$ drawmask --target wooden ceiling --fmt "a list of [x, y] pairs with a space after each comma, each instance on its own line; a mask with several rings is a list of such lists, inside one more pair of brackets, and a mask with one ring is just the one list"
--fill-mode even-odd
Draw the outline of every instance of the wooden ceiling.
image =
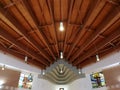
[[[27, 56], [28, 58], [28, 64], [36, 66], [42, 69], [44, 69], [52, 64], [60, 57], [59, 52], [63, 52], [64, 57], [67, 61], [73, 65], [79, 67], [77, 68], [81, 68], [91, 63], [96, 62], [95, 55], [97, 54], [101, 57], [120, 47], [120, 0], [0, 0], [0, 49], [18, 57], [23, 61], [24, 61], [24, 57]], [[63, 22], [64, 28], [65, 28], [63, 32], [59, 31], [60, 22]]]

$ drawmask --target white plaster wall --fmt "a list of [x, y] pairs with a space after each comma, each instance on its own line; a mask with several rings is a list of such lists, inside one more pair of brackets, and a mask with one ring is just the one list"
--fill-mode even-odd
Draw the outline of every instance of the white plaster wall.
[[38, 78], [38, 75], [34, 75], [33, 82], [32, 90], [55, 90], [55, 87], [54, 89], [55, 85], [54, 84], [46, 80]]
[[89, 75], [86, 75], [86, 78], [82, 78], [75, 81], [70, 84], [69, 85], [69, 90], [91, 90], [91, 84]]

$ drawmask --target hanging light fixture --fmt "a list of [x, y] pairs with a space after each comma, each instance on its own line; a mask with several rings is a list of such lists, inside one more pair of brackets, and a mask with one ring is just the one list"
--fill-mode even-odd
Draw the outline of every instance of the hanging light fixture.
[[60, 22], [60, 26], [59, 29], [60, 31], [64, 31], [64, 29], [63, 22]]
[[63, 73], [63, 69], [61, 67], [60, 72], [61, 73]]
[[100, 60], [98, 53], [98, 50], [96, 46], [95, 45], [96, 55], [96, 61], [99, 62]]
[[97, 53], [96, 58], [97, 62], [101, 61], [100, 60], [99, 55]]
[[60, 52], [60, 58], [63, 59], [63, 52]]
[[5, 65], [3, 65], [2, 68], [2, 70], [5, 70]]
[[45, 70], [43, 70], [42, 73], [42, 75], [45, 75]]
[[79, 69], [78, 73], [81, 74], [82, 74], [82, 69]]
[[25, 63], [27, 63], [28, 58], [29, 57], [25, 56]]

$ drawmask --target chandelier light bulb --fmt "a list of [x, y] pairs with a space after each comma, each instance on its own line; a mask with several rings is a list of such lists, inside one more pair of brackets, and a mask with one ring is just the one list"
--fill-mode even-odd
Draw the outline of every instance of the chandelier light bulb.
[[60, 22], [60, 29], [59, 27], [60, 31], [64, 31], [64, 29], [63, 22]]

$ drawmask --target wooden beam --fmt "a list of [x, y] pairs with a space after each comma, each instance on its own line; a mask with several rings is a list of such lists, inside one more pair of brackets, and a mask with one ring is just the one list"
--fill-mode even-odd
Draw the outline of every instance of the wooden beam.
[[0, 28], [0, 35], [10, 42], [12, 43], [23, 51], [36, 59], [43, 64], [47, 66], [49, 66], [49, 62], [48, 64], [47, 60], [33, 52], [34, 51], [30, 49], [26, 49], [26, 48], [22, 43], [18, 42], [12, 37], [11, 37], [9, 33], [1, 27]]
[[86, 32], [85, 28], [91, 24], [94, 20], [101, 10], [102, 8], [103, 10], [103, 8], [106, 3], [104, 0], [102, 0], [102, 1], [98, 3], [98, 4], [93, 10], [89, 16], [88, 20], [87, 21], [80, 32], [80, 33], [77, 38], [70, 50], [66, 58], [66, 59], [70, 59], [69, 58], [73, 50], [76, 45]]
[[78, 25], [80, 24], [70, 23], [68, 25], [79, 27], [80, 27], [84, 26], [82, 24]]
[[18, 41], [23, 39], [25, 37], [23, 36], [20, 37], [16, 39]]
[[[117, 28], [113, 33], [103, 40], [103, 41], [96, 45], [97, 50], [100, 50], [101, 49], [110, 42], [119, 37], [120, 35], [120, 28]], [[85, 59], [89, 57], [96, 52], [96, 49], [94, 48], [92, 48], [82, 56], [79, 58], [80, 59], [75, 61], [74, 60], [73, 65], [79, 65], [79, 63], [80, 63], [85, 60]]]
[[8, 48], [9, 49], [13, 47], [14, 45], [15, 44], [11, 44]]
[[[17, 53], [10, 49], [4, 47], [0, 45], [0, 50], [4, 51], [19, 58], [24, 61], [24, 56]], [[41, 69], [45, 69], [45, 65], [43, 65], [43, 64], [39, 62], [28, 58], [28, 64], [31, 64], [35, 66], [40, 68]]]
[[105, 38], [105, 36], [101, 34], [99, 34], [100, 39], [101, 38]]
[[21, 1], [22, 0], [16, 0], [18, 1], [11, 2], [4, 6], [4, 8], [8, 8], [14, 5], [15, 5]]
[[85, 42], [86, 43], [82, 43], [84, 44], [80, 47], [80, 50], [79, 48], [73, 56], [72, 58], [71, 56], [70, 62], [73, 62], [85, 49], [85, 48], [89, 46], [91, 42], [92, 43], [97, 37], [99, 37], [101, 33], [102, 33], [107, 29], [113, 25], [113, 23], [117, 24], [120, 23], [119, 16], [120, 18], [120, 12], [119, 12], [116, 10], [114, 10], [114, 13], [113, 11], [107, 19], [106, 17], [106, 20], [102, 23], [101, 27], [96, 30], [94, 30], [96, 31], [92, 33], [94, 34], [90, 35], [92, 36], [88, 38]]
[[3, 47], [7, 48], [7, 47], [1, 40], [0, 43]]
[[67, 29], [65, 31], [65, 36], [64, 41], [65, 39], [64, 44], [63, 53], [64, 55], [67, 44], [66, 46], [66, 42], [67, 43], [68, 31], [67, 33], [70, 21], [70, 17], [72, 12], [72, 8], [74, 3], [74, 0], [71, 0], [69, 12], [68, 16], [67, 25]]
[[120, 5], [120, 1], [118, 0], [105, 0], [112, 4], [120, 6], [118, 5]]
[[40, 26], [41, 25], [37, 26], [41, 29], [45, 28], [46, 27], [52, 26], [54, 24], [47, 24]]
[[[50, 47], [49, 47], [49, 42], [40, 29], [40, 30], [39, 25], [33, 11], [32, 10], [31, 6], [30, 5], [29, 3], [28, 0], [23, 0], [23, 3], [25, 7], [26, 7], [29, 13], [29, 12], [36, 26], [39, 34], [40, 35], [42, 36], [42, 40], [44, 40], [45, 46], [46, 45], [54, 60], [56, 59], [55, 56], [53, 53]], [[46, 26], [49, 26], [49, 25], [46, 25]], [[53, 63], [53, 61], [51, 61]], [[51, 24], [50, 25], [51, 25]]]
[[48, 58], [51, 56], [47, 56], [49, 55], [40, 47], [39, 46], [35, 40], [28, 35], [25, 28], [21, 26], [22, 25], [18, 22], [20, 21], [17, 21], [7, 10], [7, 14], [6, 11], [6, 9], [4, 9], [0, 7], [0, 13], [6, 17], [4, 18], [6, 18], [18, 29], [15, 31], [25, 37], [26, 40], [36, 48], [40, 51], [43, 53], [41, 53], [43, 57], [44, 57], [48, 60], [50, 61], [51, 60], [52, 62], [52, 59]]
[[110, 42], [109, 44], [113, 47], [115, 47], [115, 44], [114, 44]]
[[52, 7], [50, 1], [51, 0], [47, 0], [49, 9], [50, 10], [51, 18], [54, 28], [55, 36], [55, 43], [56, 43], [58, 58], [59, 56], [59, 50], [58, 47], [59, 49], [58, 44], [57, 40], [58, 42], [57, 37], [57, 33], [55, 23], [53, 12]]

